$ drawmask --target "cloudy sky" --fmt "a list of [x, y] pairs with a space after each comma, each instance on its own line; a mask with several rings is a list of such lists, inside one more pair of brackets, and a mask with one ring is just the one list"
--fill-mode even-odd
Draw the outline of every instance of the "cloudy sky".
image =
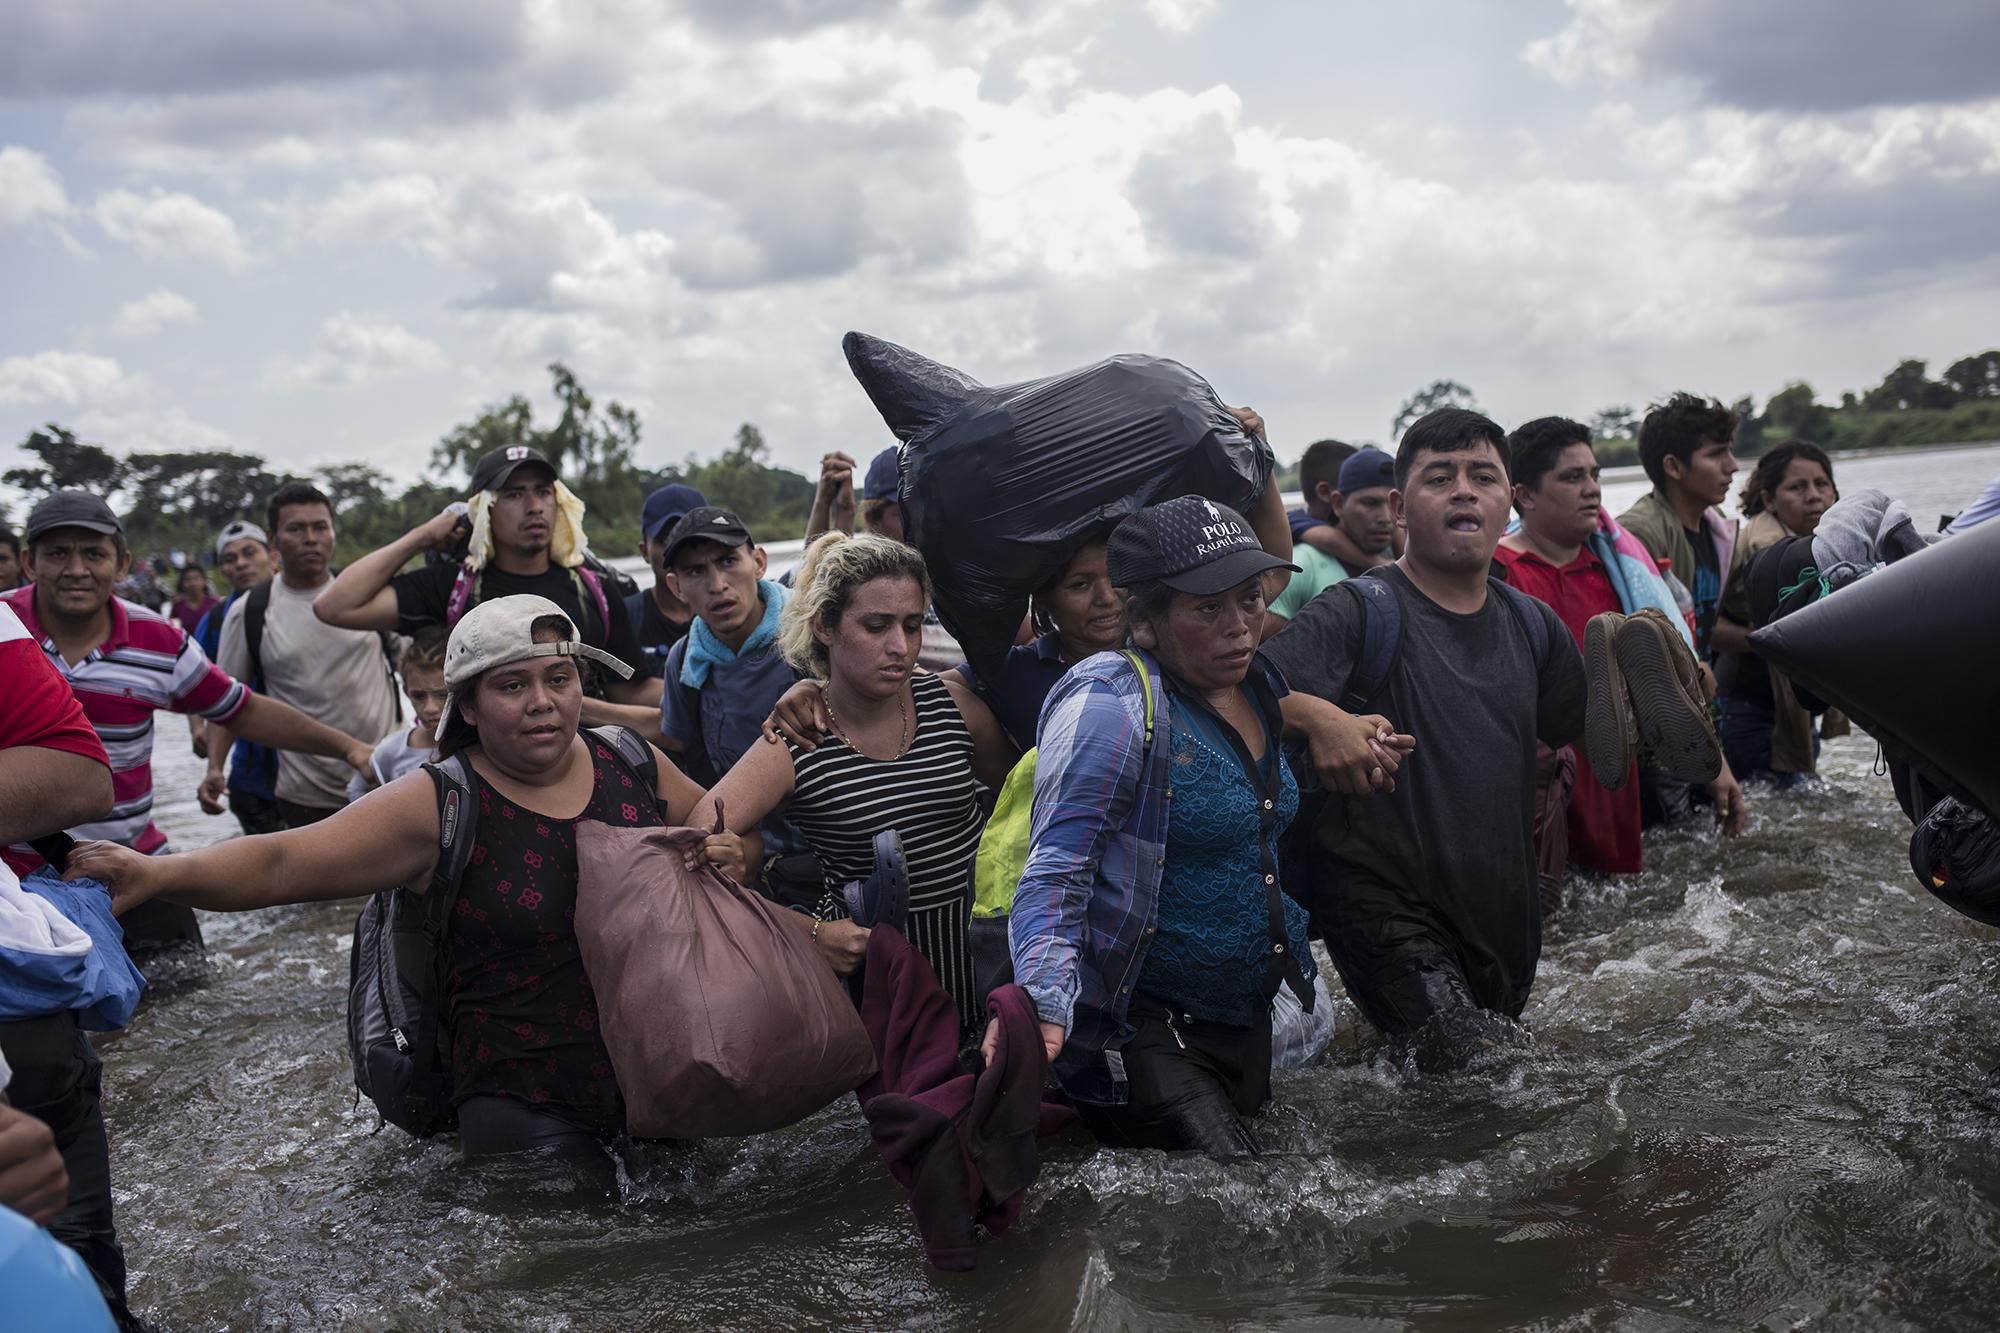
[[594, 392], [640, 409], [648, 460], [717, 452], [743, 419], [761, 424], [779, 459], [803, 468], [827, 447], [867, 453], [887, 438], [839, 356], [840, 333], [855, 327], [914, 346], [992, 383], [1057, 372], [1121, 350], [1173, 355], [1267, 416], [1281, 457], [1326, 434], [1382, 439], [1399, 400], [1434, 377], [1462, 379], [1502, 422], [1646, 400], [1674, 387], [1761, 397], [1801, 375], [1829, 396], [1871, 383], [1901, 355], [1941, 361], [2000, 343], [2000, 31], [1987, 0], [1507, 0], [1271, 0], [290, 0], [0, 0], [0, 465], [44, 419], [122, 449], [242, 447], [300, 467], [358, 458], [411, 478], [439, 434], [510, 391], [545, 395], [547, 361], [566, 360]]

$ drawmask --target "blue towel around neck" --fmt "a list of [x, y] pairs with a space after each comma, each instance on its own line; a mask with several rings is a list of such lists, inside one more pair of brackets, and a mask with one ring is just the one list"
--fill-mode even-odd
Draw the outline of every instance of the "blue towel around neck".
[[733, 651], [719, 640], [702, 619], [697, 616], [691, 623], [680, 674], [681, 683], [693, 689], [704, 688], [713, 665], [730, 662], [775, 644], [781, 612], [787, 598], [787, 590], [776, 582], [760, 579], [757, 586], [765, 607], [764, 616], [740, 649]]

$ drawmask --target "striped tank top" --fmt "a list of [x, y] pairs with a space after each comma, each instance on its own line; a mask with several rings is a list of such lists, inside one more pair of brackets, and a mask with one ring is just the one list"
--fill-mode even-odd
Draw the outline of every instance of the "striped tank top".
[[905, 934], [931, 965], [969, 1026], [983, 1017], [982, 998], [976, 994], [967, 940], [973, 859], [984, 823], [979, 786], [972, 769], [973, 740], [942, 679], [922, 672], [911, 677], [914, 733], [909, 749], [896, 760], [877, 760], [862, 754], [834, 735], [810, 752], [791, 747], [796, 785], [786, 814], [823, 866], [826, 891], [818, 912], [821, 919], [844, 919], [847, 914], [839, 889], [847, 882], [866, 879], [874, 871], [873, 839], [878, 832], [894, 828], [902, 840], [910, 877], [910, 909]]

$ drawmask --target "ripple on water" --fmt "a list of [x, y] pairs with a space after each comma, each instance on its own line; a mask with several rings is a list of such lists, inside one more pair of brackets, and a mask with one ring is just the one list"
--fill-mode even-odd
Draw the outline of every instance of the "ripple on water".
[[[1752, 792], [1750, 830], [1730, 847], [1702, 827], [1649, 836], [1643, 875], [1576, 881], [1550, 928], [1525, 1030], [1457, 1074], [1424, 1073], [1390, 1056], [1341, 995], [1337, 1038], [1317, 1064], [1280, 1074], [1262, 1131], [1273, 1152], [1254, 1162], [1098, 1150], [1078, 1133], [1054, 1141], [1021, 1221], [969, 1275], [939, 1275], [923, 1265], [900, 1191], [886, 1179], [851, 1100], [779, 1134], [681, 1147], [644, 1144], [622, 1155], [615, 1195], [551, 1187], [516, 1193], [458, 1164], [448, 1142], [414, 1143], [355, 1104], [344, 1049], [344, 987], [352, 907], [320, 905], [204, 921], [212, 953], [205, 973], [157, 993], [130, 1030], [103, 1043], [120, 1212], [139, 1304], [175, 1328], [930, 1328], [1441, 1328], [1984, 1327], [2000, 1293], [2000, 1157], [1995, 932], [1955, 916], [1907, 883], [1907, 826], [1859, 737], [1828, 746], [1825, 780], [1800, 793]], [[186, 801], [161, 800], [162, 817], [183, 847], [221, 834]], [[162, 790], [193, 779], [162, 731]]]

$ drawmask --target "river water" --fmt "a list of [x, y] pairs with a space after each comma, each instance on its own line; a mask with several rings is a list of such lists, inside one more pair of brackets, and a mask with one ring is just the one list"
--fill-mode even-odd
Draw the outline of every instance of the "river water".
[[[1264, 1131], [1277, 1151], [1256, 1163], [1097, 1150], [1078, 1132], [1053, 1141], [1024, 1216], [968, 1276], [932, 1273], [851, 1100], [777, 1135], [649, 1152], [628, 1162], [618, 1202], [509, 1191], [458, 1166], [450, 1142], [416, 1143], [355, 1105], [344, 1047], [344, 988], [353, 906], [324, 905], [205, 920], [212, 957], [206, 978], [160, 987], [128, 1031], [103, 1042], [118, 1205], [137, 1306], [170, 1328], [635, 1330], [639, 1328], [1398, 1329], [1992, 1328], [2000, 1288], [2000, 1023], [1997, 933], [1953, 914], [1914, 885], [1905, 854], [1909, 831], [1865, 736], [1830, 742], [1821, 781], [1793, 795], [1751, 791], [1748, 833], [1726, 846], [1704, 827], [1649, 835], [1644, 874], [1578, 882], [1553, 920], [1528, 1019], [1534, 1041], [1456, 1076], [1419, 1075], [1386, 1057], [1343, 1000], [1335, 1044], [1317, 1065], [1279, 1077]], [[1957, 508], [2000, 466], [2000, 450], [1843, 461], [1842, 485], [1882, 484], [1910, 496], [1919, 516]], [[198, 813], [183, 728], [168, 720], [159, 731], [160, 821], [183, 848], [221, 837], [234, 823]]]

